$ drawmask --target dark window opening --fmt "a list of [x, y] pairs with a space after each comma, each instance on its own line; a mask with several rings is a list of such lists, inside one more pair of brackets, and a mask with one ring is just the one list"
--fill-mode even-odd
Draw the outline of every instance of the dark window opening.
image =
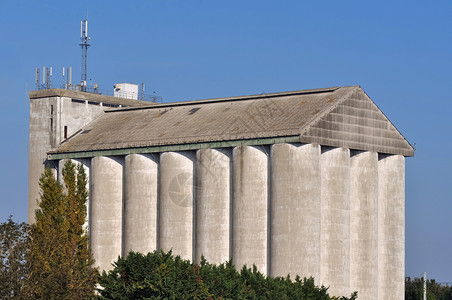
[[67, 139], [67, 126], [64, 126], [64, 139]]
[[116, 104], [104, 103], [103, 102], [103, 106], [106, 107], [112, 107], [115, 108], [120, 106]]
[[53, 105], [51, 105], [51, 116], [53, 116]]
[[53, 131], [53, 118], [50, 118], [50, 131]]

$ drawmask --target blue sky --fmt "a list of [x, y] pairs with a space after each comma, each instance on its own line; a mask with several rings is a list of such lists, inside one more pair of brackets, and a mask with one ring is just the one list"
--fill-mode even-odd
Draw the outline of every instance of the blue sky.
[[72, 65], [74, 82], [80, 79], [81, 51], [79, 45], [80, 21], [88, 15], [91, 44], [88, 53], [88, 79], [111, 91], [116, 82], [146, 83], [146, 93], [160, 95], [165, 102], [254, 94], [347, 85], [360, 85], [417, 150], [414, 158], [406, 159], [406, 275], [420, 277], [423, 271], [440, 282], [452, 282], [452, 200], [452, 156], [448, 153], [452, 146], [450, 118], [452, 109], [451, 94], [448, 89], [452, 80], [452, 1], [235, 1], [199, 0], [163, 1], [12, 1], [0, 0], [0, 25], [2, 30], [0, 45], [0, 122], [1, 156], [4, 162], [0, 174], [0, 222], [13, 214], [16, 221], [26, 221], [27, 214], [28, 129], [29, 107], [28, 92], [35, 89], [35, 67], [52, 66], [54, 71], [53, 81], [56, 86], [61, 84], [61, 68]]

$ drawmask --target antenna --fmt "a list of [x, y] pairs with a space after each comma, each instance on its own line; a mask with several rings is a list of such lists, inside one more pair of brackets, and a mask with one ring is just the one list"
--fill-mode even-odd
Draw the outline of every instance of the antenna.
[[426, 272], [424, 272], [423, 277], [423, 300], [427, 300], [427, 277]]
[[145, 87], [145, 83], [142, 83], [141, 86], [141, 100], [144, 100]]
[[50, 89], [51, 87], [52, 71], [52, 67], [48, 68], [45, 68], [45, 74], [42, 75], [45, 75], [45, 81], [44, 79], [45, 87], [46, 89]]
[[72, 67], [69, 67], [69, 78], [68, 85], [69, 83], [69, 88], [72, 89]]
[[86, 91], [87, 73], [87, 53], [88, 47], [91, 45], [87, 42], [92, 38], [88, 37], [88, 20], [84, 20], [82, 21], [81, 22], [81, 41], [80, 45], [82, 49], [82, 60], [81, 81], [81, 91]]
[[36, 82], [36, 89], [39, 90], [40, 88], [40, 78], [39, 73], [40, 69], [38, 68], [36, 68], [36, 80], [35, 78]]

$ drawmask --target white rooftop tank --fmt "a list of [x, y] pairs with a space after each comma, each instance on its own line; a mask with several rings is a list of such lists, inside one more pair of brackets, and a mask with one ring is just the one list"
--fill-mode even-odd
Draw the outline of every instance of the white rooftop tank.
[[138, 86], [137, 84], [125, 83], [117, 83], [115, 84], [114, 85], [114, 95], [115, 97], [119, 97], [138, 100]]

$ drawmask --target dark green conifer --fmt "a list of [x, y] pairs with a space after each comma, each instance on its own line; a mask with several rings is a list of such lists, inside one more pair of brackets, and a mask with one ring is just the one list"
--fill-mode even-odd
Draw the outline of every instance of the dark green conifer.
[[40, 179], [41, 195], [39, 207], [36, 211], [36, 223], [31, 226], [31, 247], [29, 255], [29, 296], [36, 299], [90, 299], [94, 294], [94, 289], [97, 279], [97, 270], [92, 267], [94, 261], [89, 250], [88, 239], [85, 227], [87, 194], [86, 185], [87, 181], [83, 166], [76, 167], [71, 161], [67, 161], [62, 171], [65, 186], [59, 183], [54, 176], [51, 169], [47, 168]]

